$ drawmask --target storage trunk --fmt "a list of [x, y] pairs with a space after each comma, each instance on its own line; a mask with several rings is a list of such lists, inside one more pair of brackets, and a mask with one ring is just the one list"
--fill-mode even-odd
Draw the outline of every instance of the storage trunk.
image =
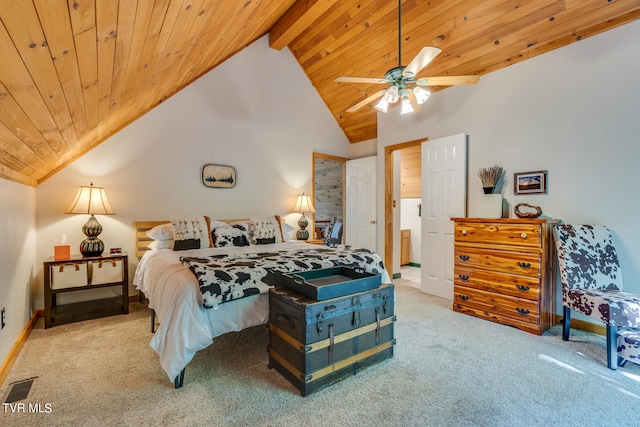
[[315, 301], [288, 288], [274, 288], [269, 290], [269, 367], [274, 368], [286, 378], [305, 396], [355, 374], [360, 370], [392, 357], [394, 344], [395, 297], [393, 284], [384, 284], [379, 288], [323, 301]]
[[377, 288], [381, 285], [381, 275], [366, 272], [361, 268], [357, 268], [341, 266], [322, 269], [317, 269], [293, 273], [283, 273], [281, 279], [281, 285], [291, 289], [312, 299], [317, 301], [321, 301]]

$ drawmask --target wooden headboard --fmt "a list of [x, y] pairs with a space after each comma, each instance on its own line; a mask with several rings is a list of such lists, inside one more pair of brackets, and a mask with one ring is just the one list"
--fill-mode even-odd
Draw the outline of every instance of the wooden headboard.
[[136, 245], [135, 244], [136, 252], [136, 257], [141, 258], [146, 251], [149, 250], [147, 246], [153, 240], [147, 236], [146, 232], [156, 226], [162, 224], [166, 224], [172, 221], [166, 221], [156, 221], [134, 222]]
[[[165, 220], [163, 221], [148, 221], [134, 222], [136, 245], [135, 244], [136, 252], [136, 257], [141, 258], [146, 251], [149, 250], [147, 246], [153, 240], [147, 236], [146, 232], [156, 226], [163, 224], [170, 223], [170, 220]], [[251, 220], [245, 219], [230, 219], [228, 220], [224, 219], [218, 221], [229, 223], [237, 221], [243, 221], [248, 222]]]

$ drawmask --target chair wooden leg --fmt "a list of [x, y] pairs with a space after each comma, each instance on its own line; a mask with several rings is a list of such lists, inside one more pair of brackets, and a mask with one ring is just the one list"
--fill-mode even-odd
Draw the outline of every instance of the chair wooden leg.
[[607, 364], [609, 369], [616, 370], [618, 365], [617, 350], [617, 326], [606, 325], [606, 330], [607, 352]]
[[564, 341], [568, 341], [569, 337], [570, 327], [570, 308], [566, 306], [563, 306], [563, 327], [562, 338]]

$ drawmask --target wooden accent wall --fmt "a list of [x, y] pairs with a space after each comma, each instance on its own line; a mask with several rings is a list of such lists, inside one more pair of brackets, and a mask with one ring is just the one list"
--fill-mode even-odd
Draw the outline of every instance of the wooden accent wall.
[[421, 177], [422, 173], [421, 166], [421, 144], [413, 147], [407, 148], [400, 150], [401, 162], [401, 198], [418, 198], [422, 197], [421, 188]]
[[334, 216], [343, 219], [344, 205], [344, 162], [325, 158], [316, 158], [314, 168], [314, 206], [316, 210], [315, 220], [331, 220]]

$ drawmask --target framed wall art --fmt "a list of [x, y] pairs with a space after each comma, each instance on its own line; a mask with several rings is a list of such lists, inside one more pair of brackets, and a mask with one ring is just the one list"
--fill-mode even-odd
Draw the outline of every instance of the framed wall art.
[[532, 194], [547, 193], [547, 171], [543, 170], [544, 171], [534, 171], [530, 172], [514, 173], [514, 194], [518, 195], [527, 194]]
[[206, 164], [202, 167], [201, 178], [202, 182], [205, 187], [216, 188], [232, 188], [236, 186], [237, 180], [237, 173], [235, 168], [227, 165], [211, 164]]

